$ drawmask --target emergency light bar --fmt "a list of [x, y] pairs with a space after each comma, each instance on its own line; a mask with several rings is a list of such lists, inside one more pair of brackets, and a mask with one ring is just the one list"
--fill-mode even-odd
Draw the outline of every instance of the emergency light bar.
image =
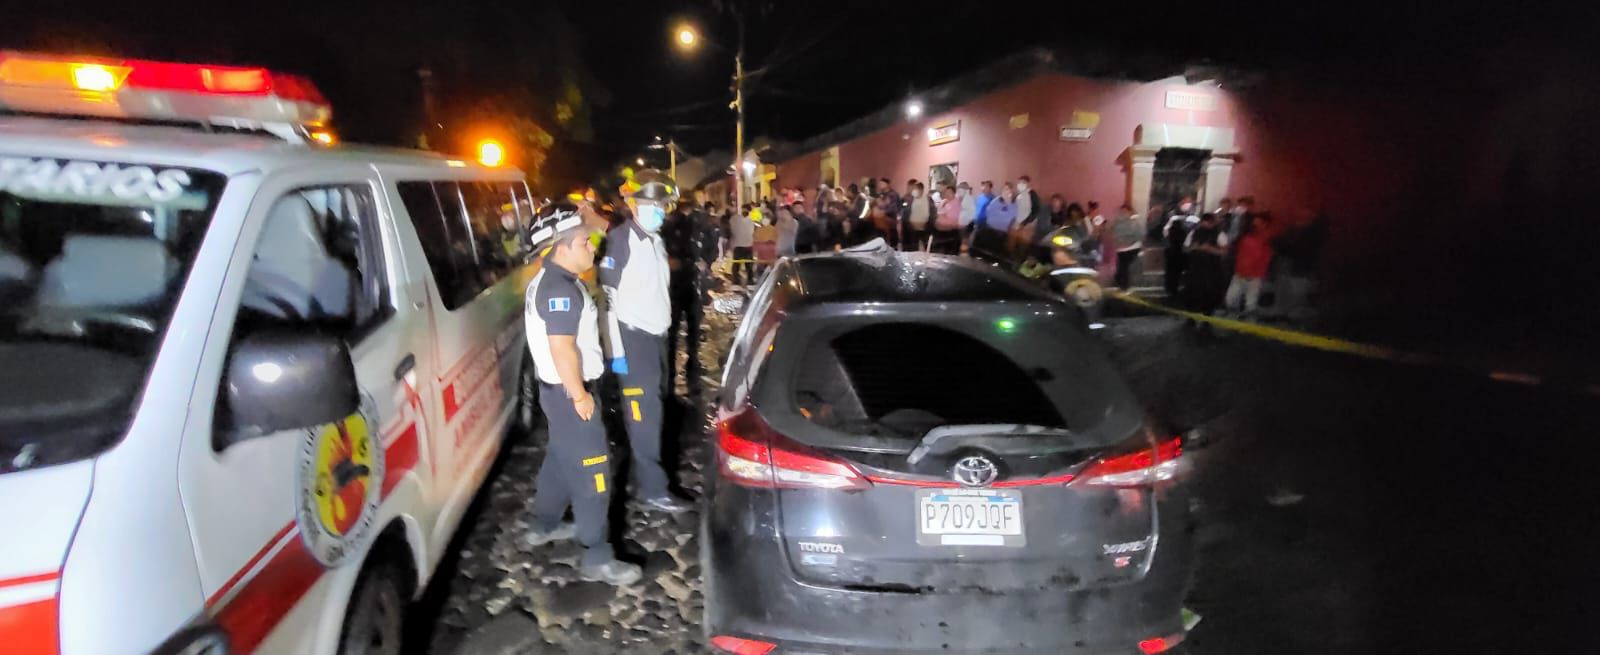
[[239, 129], [257, 129], [302, 141], [323, 128], [331, 118], [331, 106], [309, 79], [252, 67], [236, 67], [0, 51], [0, 110], [45, 114], [200, 123]]

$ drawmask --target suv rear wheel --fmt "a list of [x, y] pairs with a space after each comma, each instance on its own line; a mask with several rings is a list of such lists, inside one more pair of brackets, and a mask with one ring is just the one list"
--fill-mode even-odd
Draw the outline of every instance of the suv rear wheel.
[[359, 577], [348, 606], [338, 651], [342, 655], [401, 655], [406, 603], [402, 587], [402, 571], [392, 560], [380, 555], [368, 564]]

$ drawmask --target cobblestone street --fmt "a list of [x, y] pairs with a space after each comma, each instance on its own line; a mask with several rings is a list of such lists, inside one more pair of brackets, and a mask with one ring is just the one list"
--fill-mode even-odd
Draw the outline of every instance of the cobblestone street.
[[[498, 470], [480, 500], [479, 514], [466, 531], [451, 580], [439, 580], [447, 592], [432, 629], [432, 653], [609, 653], [674, 654], [706, 652], [699, 626], [701, 611], [698, 510], [677, 515], [643, 514], [631, 508], [614, 507], [613, 532], [621, 535], [619, 555], [643, 565], [645, 580], [621, 589], [577, 577], [578, 544], [569, 541], [533, 548], [518, 542], [526, 531], [533, 493], [533, 476], [542, 460], [546, 435], [542, 430], [529, 438], [516, 439], [502, 457]], [[678, 482], [691, 495], [699, 495], [705, 459], [704, 427], [736, 315], [716, 313], [708, 307], [701, 359], [705, 369], [700, 407], [688, 408], [680, 404], [668, 408], [669, 425], [679, 425]], [[679, 384], [679, 401], [687, 395]]]

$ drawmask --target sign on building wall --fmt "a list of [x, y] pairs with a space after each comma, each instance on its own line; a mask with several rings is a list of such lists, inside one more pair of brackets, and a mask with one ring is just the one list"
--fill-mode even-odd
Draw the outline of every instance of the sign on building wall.
[[930, 146], [954, 142], [959, 140], [960, 134], [960, 121], [956, 120], [939, 124], [929, 127], [927, 131], [928, 141]]
[[1168, 90], [1165, 97], [1165, 104], [1167, 108], [1195, 111], [1213, 111], [1217, 109], [1218, 100], [1216, 95], [1205, 93], [1199, 93], [1188, 91]]
[[1094, 128], [1082, 127], [1063, 126], [1059, 128], [1058, 136], [1061, 141], [1071, 141], [1075, 142], [1088, 141], [1092, 136]]
[[1009, 124], [1011, 129], [1020, 129], [1027, 126], [1030, 121], [1030, 116], [1027, 112], [1010, 116]]

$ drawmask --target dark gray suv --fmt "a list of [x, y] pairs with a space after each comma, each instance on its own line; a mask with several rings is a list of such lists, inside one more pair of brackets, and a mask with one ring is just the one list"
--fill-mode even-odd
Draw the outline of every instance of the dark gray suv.
[[1154, 653], [1168, 651], [1182, 639], [1181, 606], [1192, 566], [1181, 439], [1154, 430], [1072, 306], [1010, 273], [961, 258], [880, 251], [805, 257], [780, 261], [753, 294], [725, 368], [716, 429], [715, 468], [703, 529], [707, 637], [718, 651], [736, 653]]

